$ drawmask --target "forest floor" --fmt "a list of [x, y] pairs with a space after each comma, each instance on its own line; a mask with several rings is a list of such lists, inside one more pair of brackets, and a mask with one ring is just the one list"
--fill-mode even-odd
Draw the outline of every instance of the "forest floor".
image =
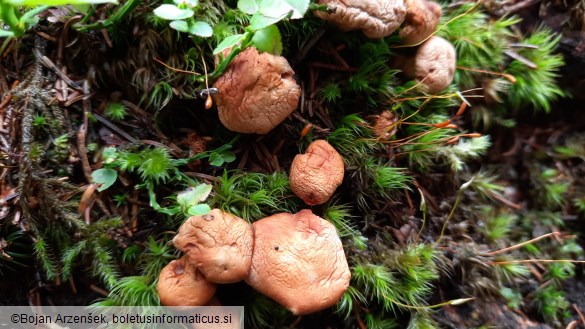
[[[145, 191], [133, 188], [140, 182], [140, 172], [121, 174], [112, 189], [96, 193], [91, 172], [105, 165], [100, 156], [105, 145], [131, 150], [137, 141], [149, 147], [165, 147], [173, 158], [187, 158], [198, 151], [213, 150], [231, 142], [231, 152], [219, 154], [227, 158], [234, 154], [236, 160], [220, 167], [210, 165], [207, 159], [180, 167], [188, 176], [209, 184], [221, 184], [224, 170], [269, 174], [285, 170], [305, 142], [300, 134], [308, 122], [314, 122], [313, 137], [326, 136], [331, 132], [338, 116], [313, 104], [314, 108], [290, 117], [281, 126], [264, 137], [242, 135], [238, 137], [224, 129], [214, 129], [219, 123], [215, 109], [205, 111], [202, 99], [186, 100], [178, 96], [190, 91], [186, 83], [190, 74], [165, 73], [171, 78], [166, 96], [148, 101], [166, 105], [162, 111], [145, 110], [147, 100], [135, 90], [160, 78], [147, 75], [164, 68], [149, 54], [140, 52], [158, 36], [129, 29], [115, 36], [101, 30], [82, 36], [66, 29], [73, 19], [53, 25], [46, 22], [36, 27], [34, 33], [9, 45], [3, 54], [0, 70], [0, 89], [4, 100], [0, 106], [0, 130], [3, 170], [0, 179], [0, 250], [25, 256], [13, 262], [0, 260], [0, 305], [87, 305], [109, 296], [108, 281], [122, 276], [139, 275], [143, 265], [126, 259], [135, 259], [151, 245], [149, 237], [168, 247], [169, 232], [178, 225], [171, 215], [164, 226]], [[558, 50], [566, 63], [559, 71], [558, 85], [568, 96], [552, 102], [548, 113], [525, 108], [508, 117], [517, 123], [512, 127], [493, 126], [483, 132], [490, 135], [492, 146], [482, 158], [468, 162], [470, 171], [484, 169], [496, 174], [505, 202], [495, 202], [484, 210], [515, 215], [527, 222], [531, 216], [545, 216], [537, 190], [545, 185], [534, 181], [537, 175], [548, 182], [567, 182], [563, 197], [573, 201], [585, 196], [585, 154], [559, 156], [559, 147], [585, 142], [585, 28], [567, 30], [563, 18], [571, 17], [574, 6], [554, 2], [526, 1], [517, 3], [513, 13], [524, 18], [519, 28], [526, 34], [544, 24], [562, 36]], [[537, 294], [532, 292], [553, 285], [548, 268], [538, 263], [528, 265], [530, 273], [525, 279], [514, 281], [523, 301], [513, 308], [511, 296], [506, 302], [489, 283], [482, 287], [481, 272], [459, 248], [480, 235], [479, 220], [465, 220], [465, 214], [478, 210], [471, 207], [480, 197], [471, 194], [463, 196], [458, 216], [439, 239], [443, 222], [430, 223], [420, 238], [425, 241], [443, 240], [445, 247], [439, 251], [451, 268], [432, 281], [435, 288], [428, 296], [429, 305], [481, 292], [481, 298], [466, 304], [444, 306], [431, 315], [440, 328], [474, 328], [494, 326], [501, 328], [585, 328], [585, 265], [575, 264], [561, 286], [567, 302], [548, 315], [533, 304]], [[404, 247], [416, 236], [421, 220], [419, 191], [424, 191], [429, 209], [429, 221], [446, 218], [456, 202], [458, 187], [463, 182], [454, 179], [448, 170], [442, 168], [428, 175], [414, 174], [417, 187], [384, 204], [372, 201], [376, 208], [359, 222], [358, 231], [376, 244], [383, 245], [389, 236], [394, 245]], [[552, 212], [558, 217], [528, 227], [516, 225], [510, 235], [526, 230], [532, 238], [555, 230], [564, 232], [552, 238], [558, 249], [568, 238], [581, 248], [585, 248], [585, 211], [573, 203], [562, 201]], [[62, 245], [73, 250], [78, 236], [96, 236], [85, 241], [96, 249], [80, 258], [84, 261], [69, 263], [70, 277], [50, 273], [52, 269], [59, 273], [67, 265], [46, 264], [46, 259], [59, 259], [66, 264], [68, 254], [55, 256], [62, 246], [45, 247], [41, 241], [66, 241]], [[328, 70], [312, 72], [310, 62], [319, 60], [323, 49], [332, 45], [321, 40], [295, 68], [305, 89], [315, 82], [311, 78], [328, 76]], [[344, 322], [328, 315], [314, 315], [299, 321], [289, 317], [289, 322], [305, 328], [342, 327]], [[224, 302], [233, 300], [234, 290], [246, 294], [249, 290], [242, 283], [220, 288], [218, 295]], [[122, 218], [122, 225], [105, 229], [82, 224], [112, 216]], [[125, 104], [125, 120], [115, 120], [104, 114], [109, 103]], [[352, 202], [357, 182], [346, 182], [340, 188], [339, 202]], [[158, 202], [168, 206], [172, 188], [160, 185], [157, 189]], [[107, 44], [131, 38], [133, 32], [141, 41], [118, 49]], [[456, 123], [472, 131], [472, 108]], [[79, 232], [53, 218], [72, 218], [71, 223], [81, 222]], [[102, 232], [117, 251], [103, 254]], [[286, 203], [275, 208], [300, 209], [299, 199]], [[94, 263], [114, 264], [118, 272], [109, 277], [108, 267], [101, 268]], [[538, 258], [535, 251], [525, 251], [514, 256], [521, 258]], [[177, 255], [174, 250], [160, 258], [166, 262]], [[551, 177], [534, 174], [546, 171], [543, 167], [554, 171]], [[398, 317], [397, 323], [404, 327], [409, 317]], [[371, 257], [353, 250], [354, 259]], [[356, 317], [371, 310], [364, 307], [354, 312]], [[19, 90], [18, 82], [26, 82], [26, 91]], [[315, 207], [314, 212], [327, 213], [325, 208]], [[470, 242], [471, 249], [484, 247]], [[145, 249], [132, 250], [133, 244]], [[57, 236], [74, 232], [71, 237]], [[51, 225], [60, 226], [52, 232]], [[61, 15], [53, 10], [52, 17]]]

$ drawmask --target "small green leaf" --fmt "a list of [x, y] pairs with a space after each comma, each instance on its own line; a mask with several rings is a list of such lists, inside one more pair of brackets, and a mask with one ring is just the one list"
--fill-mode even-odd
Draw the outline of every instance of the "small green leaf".
[[15, 34], [11, 31], [4, 30], [0, 29], [0, 38], [5, 37], [13, 37], [14, 35]]
[[252, 40], [253, 45], [261, 52], [265, 52], [270, 53], [276, 55], [281, 55], [283, 47], [280, 33], [276, 25], [272, 25], [261, 30], [256, 32]]
[[181, 32], [189, 32], [189, 27], [187, 22], [183, 20], [175, 20], [170, 23], [169, 26], [174, 29]]
[[17, 6], [26, 6], [33, 7], [45, 5], [54, 6], [74, 5], [81, 4], [96, 4], [111, 3], [118, 4], [118, 0], [49, 0], [51, 1], [43, 0], [9, 0], [5, 3]]
[[280, 17], [274, 18], [276, 17], [267, 17], [261, 14], [261, 13], [257, 13], [252, 16], [250, 23], [249, 29], [252, 31], [258, 31], [263, 29], [278, 22], [286, 17], [287, 14], [285, 14]]
[[200, 184], [195, 187], [190, 187], [184, 191], [179, 193], [177, 196], [177, 201], [183, 208], [187, 208], [191, 206], [195, 205], [206, 200], [212, 190], [212, 186], [208, 184]]
[[168, 4], [163, 4], [154, 10], [153, 13], [157, 16], [163, 19], [170, 20], [179, 20], [188, 18], [194, 16], [194, 11], [190, 9], [181, 9], [174, 5]]
[[92, 173], [92, 179], [93, 183], [101, 184], [102, 185], [96, 189], [100, 192], [108, 188], [113, 185], [117, 178], [117, 173], [114, 169], [103, 168], [96, 170]]
[[204, 215], [210, 212], [211, 210], [208, 204], [198, 204], [193, 206], [192, 206], [188, 209], [187, 214], [191, 216], [197, 216]]
[[200, 21], [197, 21], [189, 27], [189, 33], [202, 37], [208, 37], [212, 36], [213, 32], [212, 28], [208, 23]]
[[111, 163], [116, 160], [117, 156], [118, 156], [117, 149], [114, 147], [106, 147], [102, 153], [102, 157], [104, 158], [104, 163]]
[[209, 158], [209, 161], [210, 165], [215, 166], [221, 166], [225, 162], [222, 156], [218, 153], [212, 153]]
[[224, 164], [225, 163], [229, 163], [235, 160], [235, 155], [230, 151], [228, 150], [224, 150], [220, 152], [214, 152], [210, 155], [209, 159], [209, 163], [214, 166], [220, 166]]
[[252, 15], [256, 13], [259, 9], [258, 2], [261, 0], [239, 0], [237, 4], [238, 9], [247, 14]]
[[261, 0], [259, 4], [259, 12], [263, 15], [267, 17], [271, 17], [275, 18], [287, 15], [292, 12], [291, 19], [298, 19], [303, 17], [307, 10], [309, 6], [309, 0]]
[[293, 14], [290, 19], [297, 19], [302, 18], [308, 9], [309, 7], [309, 0], [286, 0], [286, 1], [293, 9]]
[[220, 53], [226, 49], [227, 49], [234, 46], [242, 40], [246, 35], [247, 34], [236, 34], [238, 35], [233, 35], [226, 38], [214, 49], [213, 54], [215, 55]]

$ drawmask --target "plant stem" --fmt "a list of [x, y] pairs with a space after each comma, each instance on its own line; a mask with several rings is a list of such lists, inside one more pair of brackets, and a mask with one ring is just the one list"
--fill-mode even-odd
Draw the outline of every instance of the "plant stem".
[[484, 256], [491, 256], [503, 253], [512, 250], [519, 248], [525, 245], [533, 243], [545, 238], [552, 236], [557, 236], [563, 234], [560, 232], [550, 232], [552, 233], [545, 234], [536, 238], [517, 244], [509, 247], [494, 251], [483, 254], [481, 255]]
[[20, 18], [16, 9], [13, 5], [4, 2], [0, 0], [0, 18], [5, 24], [9, 26], [10, 30], [14, 33], [14, 36], [19, 37], [23, 35], [25, 31], [23, 26], [21, 26], [20, 22]]
[[74, 25], [75, 28], [82, 32], [88, 32], [89, 30], [93, 30], [107, 28], [111, 27], [113, 25], [117, 24], [121, 21], [133, 11], [136, 7], [142, 3], [142, 1], [136, 0], [129, 0], [120, 7], [120, 8], [107, 19], [98, 21], [94, 23], [86, 25], [83, 25], [79, 23]]

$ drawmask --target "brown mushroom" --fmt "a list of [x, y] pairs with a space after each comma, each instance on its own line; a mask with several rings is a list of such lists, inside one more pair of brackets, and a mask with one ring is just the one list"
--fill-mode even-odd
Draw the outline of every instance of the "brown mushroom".
[[448, 87], [453, 79], [456, 66], [456, 52], [454, 47], [446, 40], [437, 36], [433, 36], [422, 44], [416, 51], [415, 56], [407, 59], [401, 64], [404, 74], [409, 77], [415, 79], [421, 83], [421, 87], [426, 91], [430, 93], [436, 93]]
[[178, 233], [173, 240], [175, 247], [186, 253], [190, 263], [196, 267], [205, 277], [208, 281], [216, 283], [228, 283], [240, 281], [247, 277], [250, 269], [253, 245], [253, 236], [251, 225], [243, 219], [214, 208], [210, 213], [202, 216], [193, 216], [186, 220], [180, 228]]
[[308, 205], [315, 205], [322, 204], [329, 200], [339, 185], [342, 183], [344, 175], [344, 163], [342, 158], [336, 150], [325, 140], [316, 140], [309, 145], [304, 154], [297, 155], [293, 160], [290, 171], [290, 184], [292, 191], [304, 201]]
[[309, 210], [305, 209], [296, 214], [281, 213], [270, 216], [253, 223], [255, 238], [255, 245], [250, 274], [246, 282], [259, 291], [282, 305], [297, 315], [315, 312], [336, 304], [348, 287], [351, 276], [341, 242], [333, 225], [327, 221], [315, 215]]
[[374, 116], [374, 123], [372, 131], [374, 134], [376, 136], [383, 140], [386, 140], [396, 134], [397, 130], [397, 124], [399, 117], [394, 113], [388, 110], [384, 110], [378, 115]]
[[425, 0], [405, 0], [405, 5], [407, 9], [406, 13], [406, 17], [399, 35], [405, 44], [417, 44], [424, 40], [434, 32], [440, 20], [442, 12], [440, 5], [434, 2]]
[[314, 14], [324, 20], [330, 21], [343, 31], [348, 31], [361, 29], [368, 38], [382, 38], [390, 35], [398, 28], [405, 19], [406, 11], [403, 0], [320, 0], [319, 4], [324, 5], [328, 5], [330, 11], [315, 11]]
[[213, 85], [220, 91], [215, 96], [220, 121], [228, 129], [236, 132], [265, 134], [274, 128], [283, 121], [297, 108], [301, 90], [294, 78], [294, 72], [285, 58], [267, 53], [259, 53], [255, 48], [249, 47], [235, 57], [226, 70]]
[[207, 281], [203, 275], [194, 267], [188, 261], [187, 256], [183, 256], [182, 258], [172, 261], [164, 267], [159, 276], [157, 289], [161, 304], [167, 306], [201, 306], [206, 304], [213, 296], [216, 290], [216, 285]]

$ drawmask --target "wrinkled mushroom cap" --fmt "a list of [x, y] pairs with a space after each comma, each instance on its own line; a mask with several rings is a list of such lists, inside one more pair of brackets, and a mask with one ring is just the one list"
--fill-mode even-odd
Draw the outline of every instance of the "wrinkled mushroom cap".
[[349, 285], [351, 275], [347, 263], [342, 245], [335, 228], [331, 223], [315, 215], [309, 210], [303, 210], [296, 214], [284, 213], [276, 214], [253, 223], [255, 238], [255, 246], [250, 274], [246, 282], [260, 292], [268, 296], [288, 309], [295, 314], [307, 314], [327, 308], [337, 303]]
[[405, 0], [405, 4], [407, 9], [406, 16], [402, 29], [399, 34], [402, 40], [406, 44], [416, 44], [424, 40], [434, 32], [440, 20], [442, 13], [441, 6], [434, 2], [425, 0]]
[[344, 163], [342, 158], [338, 152], [325, 140], [316, 140], [309, 145], [304, 154], [297, 155], [293, 160], [290, 171], [290, 183], [292, 191], [304, 201], [307, 205], [316, 205], [325, 203], [333, 194], [339, 185], [342, 183], [344, 175]]
[[219, 283], [228, 283], [240, 281], [247, 277], [251, 264], [253, 244], [253, 237], [251, 225], [243, 219], [214, 208], [210, 213], [202, 216], [193, 216], [186, 220], [180, 228], [178, 233], [173, 240], [173, 244], [180, 250], [186, 253], [190, 263], [196, 267], [210, 282]]
[[405, 18], [406, 11], [403, 0], [320, 0], [318, 4], [327, 5], [335, 11], [330, 13], [323, 11], [315, 11], [314, 14], [322, 19], [333, 22], [339, 28], [344, 31], [356, 30], [361, 29], [368, 38], [381, 38], [391, 35], [401, 24]]
[[456, 66], [456, 52], [454, 47], [446, 40], [440, 37], [433, 36], [422, 44], [417, 50], [415, 56], [405, 65], [403, 70], [406, 75], [421, 82], [421, 86], [429, 93], [436, 93], [448, 87], [453, 79]]
[[220, 121], [229, 130], [242, 133], [252, 133], [265, 134], [274, 128], [283, 121], [297, 108], [301, 91], [293, 76], [294, 72], [285, 58], [267, 53], [259, 53], [255, 48], [249, 47], [235, 57], [226, 70], [213, 85], [220, 91], [215, 96]]
[[201, 306], [206, 304], [213, 296], [216, 290], [216, 285], [207, 281], [204, 276], [191, 265], [189, 264], [186, 255], [181, 258], [172, 261], [164, 267], [159, 276], [157, 289], [161, 304], [167, 306]]

